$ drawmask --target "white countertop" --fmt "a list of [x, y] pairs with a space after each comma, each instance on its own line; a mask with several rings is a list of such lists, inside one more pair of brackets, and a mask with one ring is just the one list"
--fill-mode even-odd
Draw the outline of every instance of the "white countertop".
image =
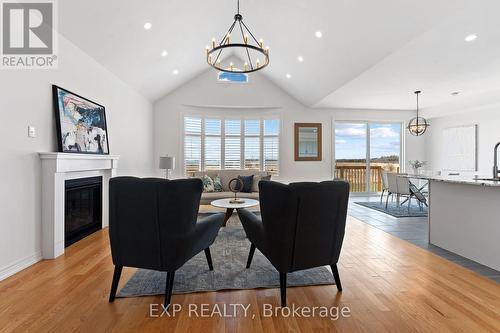
[[432, 181], [445, 182], [461, 184], [472, 185], [485, 186], [496, 187], [500, 187], [500, 181], [486, 180], [480, 178], [491, 178], [487, 176], [481, 177], [481, 176], [477, 179], [473, 176], [465, 176], [461, 175], [457, 176], [444, 175], [440, 176], [434, 176], [415, 174], [409, 174], [407, 175], [402, 175], [403, 177], [419, 179], [424, 179]]

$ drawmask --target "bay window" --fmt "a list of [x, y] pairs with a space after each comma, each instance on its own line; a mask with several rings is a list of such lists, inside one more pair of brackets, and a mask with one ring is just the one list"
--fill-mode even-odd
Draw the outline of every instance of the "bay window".
[[279, 172], [279, 148], [280, 120], [276, 118], [254, 118], [244, 119], [240, 118], [202, 117], [185, 116], [184, 121], [184, 168], [186, 175], [198, 171], [226, 169], [242, 169], [267, 171], [276, 176]]

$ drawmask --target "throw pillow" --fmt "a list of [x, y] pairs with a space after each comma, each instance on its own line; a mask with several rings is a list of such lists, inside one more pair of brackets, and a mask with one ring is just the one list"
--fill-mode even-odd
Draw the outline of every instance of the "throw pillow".
[[241, 189], [240, 187], [239, 190], [241, 192], [247, 193], [251, 193], [252, 192], [252, 188], [254, 175], [249, 175], [251, 176], [238, 176], [238, 178], [242, 181], [243, 185]]
[[223, 189], [220, 177], [218, 174], [213, 178], [214, 190], [216, 192], [223, 192]]
[[268, 175], [261, 177], [261, 181], [270, 181], [271, 179], [271, 175]]
[[210, 176], [206, 175], [204, 175], [203, 180], [203, 192], [214, 192], [215, 188], [214, 187], [214, 182]]
[[254, 178], [252, 188], [252, 192], [259, 192], [259, 188], [258, 185], [261, 180], [263, 181], [267, 181], [271, 180], [271, 175], [262, 176], [258, 175], [255, 175]]

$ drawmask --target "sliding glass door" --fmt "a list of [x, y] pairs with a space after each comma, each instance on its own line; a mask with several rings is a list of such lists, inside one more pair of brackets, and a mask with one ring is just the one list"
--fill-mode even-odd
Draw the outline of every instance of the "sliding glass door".
[[364, 123], [336, 122], [335, 127], [335, 178], [343, 179], [349, 182], [351, 192], [366, 192], [367, 177], [366, 170], [367, 170], [368, 124]]
[[350, 121], [337, 121], [335, 125], [334, 145], [335, 149], [334, 154], [335, 158], [334, 165], [334, 172], [335, 178], [343, 179], [350, 183], [351, 192], [380, 192], [382, 189], [382, 171], [389, 171], [398, 172], [400, 169], [400, 158], [402, 154], [401, 145], [402, 138], [401, 123], [370, 122]]
[[382, 192], [382, 172], [400, 172], [401, 141], [401, 123], [369, 123], [370, 132], [369, 147], [370, 147], [369, 154], [369, 167], [370, 185], [369, 192]]

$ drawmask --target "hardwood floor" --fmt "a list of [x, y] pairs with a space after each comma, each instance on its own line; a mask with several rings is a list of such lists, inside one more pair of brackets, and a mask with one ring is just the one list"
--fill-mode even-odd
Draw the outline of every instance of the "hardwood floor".
[[[262, 306], [267, 303], [279, 306], [279, 289], [242, 290], [174, 295], [172, 301], [184, 307], [175, 317], [149, 317], [150, 303], [162, 304], [163, 296], [120, 298], [111, 304], [107, 302], [113, 271], [109, 248], [107, 229], [96, 233], [68, 248], [65, 255], [55, 260], [41, 262], [5, 280], [0, 283], [0, 332], [105, 332], [153, 331], [178, 332], [284, 332], [288, 331], [303, 332], [500, 332], [500, 284], [486, 278], [353, 218], [349, 218], [339, 269], [344, 292], [338, 294], [335, 286], [319, 286], [288, 288], [288, 305], [307, 306], [350, 307], [350, 316], [333, 320], [329, 318], [263, 317]], [[242, 310], [235, 318], [205, 318], [189, 317], [188, 305], [193, 304], [199, 307], [203, 303], [223, 305], [233, 303], [250, 304], [250, 312], [256, 316], [244, 317]], [[120, 288], [133, 273], [133, 269], [124, 268]]]
[[405, 217], [397, 218], [381, 212], [354, 203], [356, 202], [379, 202], [380, 196], [355, 196], [351, 195], [349, 202], [349, 207], [348, 214], [353, 217], [399, 238], [407, 241], [423, 249], [475, 272], [488, 278], [500, 283], [500, 272], [454, 253], [429, 243], [429, 222], [427, 217]]

